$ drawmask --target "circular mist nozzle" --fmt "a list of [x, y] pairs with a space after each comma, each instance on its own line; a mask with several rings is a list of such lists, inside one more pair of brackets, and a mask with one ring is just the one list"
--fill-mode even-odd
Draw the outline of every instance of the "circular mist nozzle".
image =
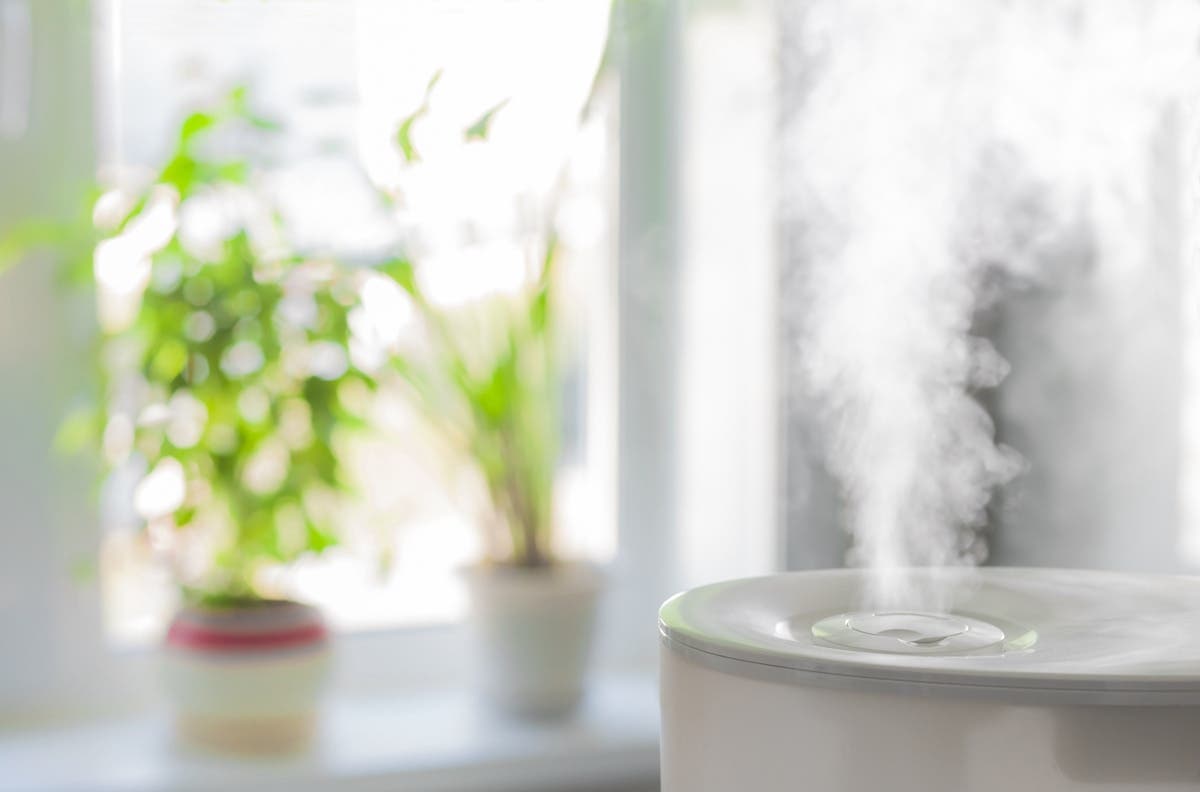
[[1003, 651], [1006, 634], [1001, 628], [980, 619], [959, 614], [912, 612], [858, 612], [835, 615], [821, 620], [812, 626], [812, 634], [819, 643], [859, 651], [907, 654], [977, 654]]

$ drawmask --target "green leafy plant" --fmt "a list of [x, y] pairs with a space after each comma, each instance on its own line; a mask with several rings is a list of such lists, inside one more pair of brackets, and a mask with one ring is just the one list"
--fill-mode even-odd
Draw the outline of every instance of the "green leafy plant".
[[[558, 247], [554, 233], [547, 233], [543, 252], [525, 288], [516, 294], [495, 295], [465, 309], [441, 307], [427, 295], [418, 276], [419, 263], [399, 258], [377, 268], [395, 281], [410, 298], [428, 343], [421, 353], [397, 352], [392, 361], [407, 387], [414, 404], [445, 440], [478, 470], [486, 487], [491, 514], [487, 538], [492, 561], [522, 567], [541, 567], [553, 563], [554, 482], [560, 446], [561, 386], [560, 339], [556, 330], [555, 269]], [[422, 106], [402, 121], [395, 139], [405, 163], [421, 161], [411, 137], [414, 125], [428, 110], [429, 95], [439, 79], [437, 74], [430, 82]], [[462, 132], [464, 141], [474, 144], [486, 141], [493, 118], [507, 104], [504, 100], [485, 112]]]
[[[332, 262], [312, 260], [289, 249], [280, 220], [253, 182], [254, 170], [247, 159], [211, 153], [273, 133], [277, 125], [252, 113], [244, 90], [237, 89], [215, 108], [189, 114], [180, 126], [170, 158], [148, 186], [129, 197], [109, 192], [94, 206], [100, 233], [76, 225], [69, 229], [30, 225], [8, 249], [48, 242], [73, 274], [95, 287], [100, 328], [98, 341], [99, 383], [93, 403], [63, 424], [63, 446], [100, 448], [109, 469], [140, 464], [146, 472], [134, 500], [151, 529], [170, 533], [191, 556], [173, 555], [176, 572], [187, 598], [212, 603], [252, 600], [272, 594], [261, 587], [259, 569], [323, 551], [336, 542], [333, 513], [349, 482], [335, 450], [341, 432], [362, 423], [358, 410], [375, 382], [350, 363], [348, 316], [357, 296], [352, 273]], [[211, 226], [208, 235], [195, 233], [196, 224]]]

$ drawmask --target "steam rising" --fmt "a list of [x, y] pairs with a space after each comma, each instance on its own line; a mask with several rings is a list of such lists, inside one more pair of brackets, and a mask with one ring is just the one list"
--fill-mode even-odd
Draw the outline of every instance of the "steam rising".
[[814, 4], [805, 19], [801, 45], [815, 75], [797, 122], [784, 132], [788, 155], [800, 177], [785, 198], [805, 227], [802, 357], [805, 388], [822, 410], [830, 467], [845, 491], [856, 561], [876, 570], [868, 604], [880, 608], [945, 609], [947, 593], [910, 584], [905, 567], [976, 564], [987, 555], [980, 533], [992, 493], [1023, 470], [1020, 454], [995, 442], [994, 425], [976, 395], [1002, 381], [1009, 367], [987, 340], [972, 333], [978, 311], [1001, 293], [998, 283], [1034, 283], [1056, 264], [1056, 250], [1085, 231], [1102, 258], [1143, 263], [1149, 222], [1144, 201], [1152, 133], [1190, 77], [1197, 41], [1197, 4], [1188, 2], [1000, 0], [912, 0], [901, 7], [871, 0], [829, 0]]

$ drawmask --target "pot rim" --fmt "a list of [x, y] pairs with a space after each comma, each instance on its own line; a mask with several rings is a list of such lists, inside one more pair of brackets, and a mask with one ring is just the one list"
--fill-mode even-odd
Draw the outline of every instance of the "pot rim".
[[288, 600], [264, 600], [252, 604], [229, 607], [207, 608], [188, 605], [177, 609], [164, 638], [166, 648], [188, 651], [224, 654], [239, 654], [283, 651], [323, 645], [329, 641], [329, 631], [320, 610], [314, 606]]
[[533, 568], [520, 567], [515, 565], [477, 564], [461, 567], [458, 571], [472, 599], [477, 601], [497, 597], [507, 600], [544, 600], [564, 596], [581, 596], [596, 597], [603, 590], [607, 577], [603, 569], [598, 565], [583, 561], [560, 561], [549, 565]]

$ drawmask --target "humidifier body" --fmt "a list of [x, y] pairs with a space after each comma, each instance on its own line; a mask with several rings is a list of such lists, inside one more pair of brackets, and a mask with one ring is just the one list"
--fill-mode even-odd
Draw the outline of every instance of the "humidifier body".
[[[967, 625], [955, 640], [942, 633], [927, 639], [890, 627], [868, 649], [842, 646], [821, 627], [854, 611], [864, 583], [863, 573], [851, 570], [798, 573], [712, 585], [674, 597], [662, 609], [662, 788], [665, 792], [921, 790], [925, 792], [1009, 792], [1014, 789], [1109, 792], [1200, 790], [1200, 581], [1080, 571], [989, 569], [975, 572], [939, 572], [956, 591], [953, 611]], [[973, 621], [998, 625], [1005, 639], [981, 646], [953, 644], [970, 633], [986, 632]]]

